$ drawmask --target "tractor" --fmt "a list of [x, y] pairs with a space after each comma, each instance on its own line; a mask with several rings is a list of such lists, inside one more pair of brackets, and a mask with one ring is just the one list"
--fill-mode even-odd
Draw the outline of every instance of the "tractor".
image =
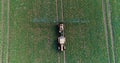
[[64, 24], [62, 23], [61, 22], [58, 26], [59, 30], [59, 34], [60, 34], [58, 38], [58, 44], [59, 44], [58, 48], [60, 51], [64, 51], [66, 49], [65, 45], [66, 39], [64, 35]]

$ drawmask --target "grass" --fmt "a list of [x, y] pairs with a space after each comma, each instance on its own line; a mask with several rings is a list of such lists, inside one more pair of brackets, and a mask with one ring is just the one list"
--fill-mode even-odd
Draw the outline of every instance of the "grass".
[[[56, 1], [54, 0], [20, 0], [12, 1], [10, 0], [10, 33], [9, 60], [10, 63], [58, 63], [59, 61], [59, 56], [60, 58], [60, 63], [64, 63], [63, 60], [63, 53], [58, 51], [57, 48], [57, 31], [55, 25], [56, 27]], [[69, 63], [108, 63], [108, 56], [106, 44], [105, 37], [103, 18], [102, 5], [102, 1], [100, 0], [91, 0], [93, 1], [87, 0], [63, 0], [64, 8], [64, 13], [65, 31], [65, 35], [67, 39], [66, 44], [67, 49], [66, 52], [66, 62]], [[112, 4], [112, 22], [114, 32], [115, 44], [116, 59], [117, 63], [119, 63], [119, 44], [119, 22], [118, 13], [114, 11], [119, 11], [119, 8], [118, 10], [119, 5], [113, 5], [114, 4], [118, 2], [112, 1], [109, 2]], [[7, 18], [8, 18], [7, 13], [8, 10], [7, 3], [4, 3], [4, 26], [4, 30], [0, 30], [3, 31], [0, 35], [3, 34], [4, 41], [3, 46], [4, 44], [3, 51], [3, 55], [2, 57], [3, 63], [6, 63], [7, 59], [7, 54], [6, 56], [7, 50], [7, 36], [8, 28], [7, 30], [8, 25]], [[62, 19], [61, 9], [60, 5], [60, 0], [58, 2], [58, 11], [59, 21], [63, 20]], [[9, 2], [6, 0], [4, 0], [4, 2]], [[1, 6], [0, 4], [0, 8], [1, 10]], [[111, 63], [113, 63], [112, 60]], [[1, 26], [0, 29], [2, 28]], [[111, 48], [111, 43], [110, 46]]]
[[[98, 62], [97, 63], [101, 62], [103, 63], [107, 63], [107, 57], [105, 37], [104, 32], [102, 12], [101, 8], [102, 8], [101, 6], [102, 2], [100, 1], [95, 1], [97, 0], [92, 1], [84, 0], [86, 1], [74, 0], [76, 1], [70, 0], [71, 1], [64, 0], [69, 4], [66, 4], [64, 5], [65, 9], [65, 21], [70, 21], [72, 19], [78, 19], [80, 20], [81, 18], [81, 22], [77, 24], [70, 24], [66, 25], [66, 27], [68, 26], [66, 33], [66, 37], [68, 38], [67, 45], [66, 55], [67, 59], [66, 57], [68, 63], [78, 63], [76, 62], [85, 63], [94, 63]], [[78, 2], [80, 3], [77, 3]]]
[[[55, 36], [53, 32], [54, 32], [54, 24], [45, 24], [34, 21], [34, 19], [39, 19], [44, 21], [44, 19], [53, 21], [56, 17], [54, 11], [55, 13], [55, 3], [52, 2], [56, 2], [54, 0], [49, 3], [49, 0], [43, 1], [44, 0], [39, 1], [35, 0], [36, 1], [30, 0], [32, 1], [25, 1], [27, 3], [24, 3], [24, 1], [19, 1], [14, 2], [15, 3], [18, 4], [22, 4], [20, 5], [14, 6], [14, 4], [13, 5], [11, 4], [11, 10], [15, 10], [16, 11], [11, 11], [11, 26], [14, 26], [9, 30], [11, 30], [10, 53], [10, 62], [15, 63], [13, 62], [22, 63], [20, 62], [25, 63], [46, 63], [50, 62], [55, 63], [57, 62], [57, 52], [55, 48], [55, 43], [54, 39], [57, 39], [53, 36]], [[13, 2], [11, 0], [11, 3], [14, 3]], [[16, 17], [17, 18], [12, 18], [12, 17]], [[23, 60], [25, 61], [20, 61]], [[25, 16], [22, 16], [23, 15]], [[12, 22], [13, 21], [15, 22]]]

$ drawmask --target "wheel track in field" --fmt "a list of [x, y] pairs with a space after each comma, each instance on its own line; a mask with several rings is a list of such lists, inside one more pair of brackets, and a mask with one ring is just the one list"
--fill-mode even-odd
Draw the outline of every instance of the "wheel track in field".
[[[58, 12], [58, 0], [56, 0], [56, 20], [58, 24], [59, 20], [58, 17], [59, 19]], [[61, 11], [62, 17], [61, 15], [62, 19], [62, 22], [64, 22], [64, 15], [63, 4], [63, 0], [61, 0]], [[63, 57], [64, 63], [66, 63], [66, 54], [64, 50], [63, 55]], [[60, 61], [61, 57], [60, 59], [60, 53], [58, 53], [58, 63], [62, 63]]]
[[117, 63], [116, 62], [115, 54], [114, 43], [113, 30], [111, 18], [111, 11], [110, 2], [111, 1], [107, 0], [107, 6], [108, 18], [108, 24], [110, 31], [110, 35], [112, 47], [112, 51], [113, 59], [113, 63]]
[[61, 7], [62, 19], [62, 23], [64, 20], [64, 13], [63, 4], [63, 0], [61, 0]]
[[[63, 0], [61, 0], [61, 8], [62, 18], [62, 22], [64, 22], [64, 11], [63, 4]], [[66, 63], [66, 51], [63, 51], [63, 53], [64, 63]]]
[[[56, 21], [58, 25], [59, 20], [57, 19], [59, 18], [58, 13], [58, 0], [56, 0]], [[61, 62], [60, 59], [61, 61], [60, 57], [60, 55], [59, 51], [57, 55], [58, 57], [58, 63], [62, 63]]]
[[108, 36], [108, 32], [106, 19], [106, 13], [105, 8], [105, 4], [104, 0], [102, 0], [102, 8], [104, 23], [103, 21], [104, 25], [105, 35], [106, 44], [107, 48], [108, 59], [108, 63], [110, 63], [110, 54], [109, 49], [110, 51], [109, 47]]
[[7, 31], [8, 29], [7, 34], [7, 50], [6, 59], [6, 63], [9, 63], [9, 50], [10, 42], [9, 44], [10, 40], [10, 0], [6, 0], [8, 1], [8, 3], [7, 16], [7, 26], [8, 24]]
[[60, 58], [60, 53], [58, 53], [58, 63], [61, 63]]
[[[111, 63], [110, 55], [110, 51], [109, 38], [108, 33], [109, 35], [108, 30], [109, 28], [110, 30], [109, 29], [110, 33], [110, 36], [112, 48], [111, 50], [112, 50], [113, 59], [113, 63], [116, 63], [115, 59], [116, 61], [115, 57], [115, 53], [114, 50], [115, 52], [114, 47], [114, 42], [113, 33], [111, 19], [111, 12], [109, 0], [107, 0], [107, 5], [106, 3], [107, 9], [107, 10], [106, 12], [105, 5], [105, 0], [102, 0], [102, 8], [104, 21], [105, 32], [106, 42], [107, 49], [108, 57], [108, 63]], [[107, 24], [107, 16], [108, 18], [108, 27]], [[106, 16], [106, 14], [107, 14], [107, 15]]]
[[3, 51], [4, 45], [4, 0], [1, 0], [1, 7], [2, 5], [1, 10], [1, 16], [2, 26], [1, 24], [2, 28], [2, 32], [1, 30], [2, 34], [2, 38], [1, 36], [2, 39], [1, 44], [1, 56], [0, 60], [2, 60], [0, 62], [3, 63], [3, 55], [4, 49]]
[[63, 53], [64, 59], [64, 63], [66, 63], [66, 51], [63, 51], [64, 55]]
[[56, 0], [56, 20], [58, 23], [58, 16], [59, 18], [58, 13], [58, 0]]

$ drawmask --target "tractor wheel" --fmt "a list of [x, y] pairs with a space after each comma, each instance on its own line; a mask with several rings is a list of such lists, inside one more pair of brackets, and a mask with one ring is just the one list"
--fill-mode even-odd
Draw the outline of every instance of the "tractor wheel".
[[64, 50], [66, 50], [66, 47], [64, 45]]
[[58, 50], [60, 50], [60, 47], [58, 47]]

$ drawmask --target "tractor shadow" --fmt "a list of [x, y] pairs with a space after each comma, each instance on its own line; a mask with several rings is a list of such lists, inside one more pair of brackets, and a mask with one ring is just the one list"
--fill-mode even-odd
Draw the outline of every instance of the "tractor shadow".
[[55, 35], [56, 39], [54, 40], [54, 44], [55, 46], [54, 47], [56, 51], [57, 52], [61, 51], [57, 48], [61, 45], [58, 43], [58, 37], [60, 36], [58, 24], [56, 24], [55, 27], [54, 32], [55, 30]]

